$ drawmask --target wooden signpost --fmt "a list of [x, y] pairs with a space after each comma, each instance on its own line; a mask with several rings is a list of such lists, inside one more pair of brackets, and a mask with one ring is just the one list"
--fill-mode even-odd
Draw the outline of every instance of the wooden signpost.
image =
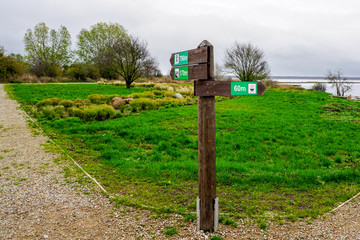
[[261, 82], [246, 82], [224, 81], [214, 81], [214, 68], [213, 45], [204, 39], [197, 48], [172, 54], [170, 60], [172, 67], [170, 74], [173, 80], [194, 80], [194, 95], [199, 96], [198, 101], [198, 135], [199, 195], [197, 201], [197, 212], [198, 226], [199, 230], [210, 231], [216, 231], [218, 226], [218, 199], [216, 195], [216, 137], [215, 114], [215, 96], [246, 95], [261, 95], [265, 92], [266, 88]]

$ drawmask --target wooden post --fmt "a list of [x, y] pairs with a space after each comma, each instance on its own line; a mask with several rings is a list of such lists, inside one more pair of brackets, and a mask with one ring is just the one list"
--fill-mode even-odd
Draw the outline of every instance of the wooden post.
[[[198, 219], [199, 229], [206, 231], [216, 231], [217, 225], [217, 216], [215, 216], [216, 186], [216, 136], [215, 113], [215, 96], [200, 96], [198, 99], [198, 165], [199, 181]], [[209, 79], [206, 81], [214, 81], [214, 65], [213, 46], [207, 41], [203, 41], [198, 47], [198, 48], [206, 46], [208, 49], [208, 57]]]

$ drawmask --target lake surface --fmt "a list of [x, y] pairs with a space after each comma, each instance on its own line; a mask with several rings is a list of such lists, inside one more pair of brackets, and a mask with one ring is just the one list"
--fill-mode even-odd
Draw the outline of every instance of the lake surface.
[[[323, 78], [313, 78], [303, 77], [305, 78], [297, 77], [272, 77], [273, 80], [283, 84], [296, 85], [302, 87], [306, 89], [311, 89], [315, 83], [319, 82], [327, 84], [326, 85], [326, 92], [331, 93], [336, 96], [336, 89]], [[355, 78], [347, 80], [347, 82], [351, 83], [352, 89], [346, 93], [345, 94], [347, 97], [348, 95], [355, 96], [360, 96], [360, 78]]]

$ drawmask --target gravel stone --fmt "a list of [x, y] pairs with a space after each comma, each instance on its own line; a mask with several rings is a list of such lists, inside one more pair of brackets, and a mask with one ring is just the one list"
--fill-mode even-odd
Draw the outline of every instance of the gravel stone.
[[[83, 188], [75, 187], [74, 183], [67, 182], [62, 172], [65, 165], [70, 168], [74, 168], [71, 162], [58, 164], [53, 161], [60, 156], [54, 153], [45, 151], [43, 146], [49, 139], [41, 134], [34, 134], [26, 122], [27, 118], [16, 101], [9, 99], [3, 88], [0, 84], [0, 239], [185, 239], [209, 239], [214, 235], [227, 239], [360, 239], [360, 198], [358, 197], [338, 209], [333, 213], [329, 213], [324, 217], [313, 220], [311, 224], [302, 221], [294, 222], [286, 222], [282, 225], [276, 222], [269, 222], [266, 231], [262, 230], [255, 224], [248, 224], [246, 219], [239, 219], [237, 228], [220, 224], [218, 232], [214, 234], [198, 232], [196, 222], [185, 223], [181, 215], [174, 214], [165, 219], [153, 218], [154, 213], [126, 206], [115, 207], [100, 191], [89, 191], [95, 186], [90, 184]], [[180, 232], [173, 236], [165, 236], [162, 231], [167, 227], [175, 227]]]

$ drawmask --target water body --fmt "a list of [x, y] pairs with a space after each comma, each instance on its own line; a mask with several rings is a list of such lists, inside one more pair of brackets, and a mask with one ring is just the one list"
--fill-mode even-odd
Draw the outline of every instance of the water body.
[[[319, 82], [327, 84], [326, 85], [326, 92], [336, 95], [336, 90], [332, 85], [332, 84], [327, 83], [328, 81], [323, 78], [319, 77], [279, 77], [274, 76], [272, 79], [280, 83], [299, 86], [304, 88], [307, 89], [311, 89], [315, 83]], [[348, 78], [347, 82], [351, 83], [352, 89], [346, 93], [345, 94], [347, 97], [348, 95], [355, 96], [359, 96], [360, 98], [360, 78]]]

